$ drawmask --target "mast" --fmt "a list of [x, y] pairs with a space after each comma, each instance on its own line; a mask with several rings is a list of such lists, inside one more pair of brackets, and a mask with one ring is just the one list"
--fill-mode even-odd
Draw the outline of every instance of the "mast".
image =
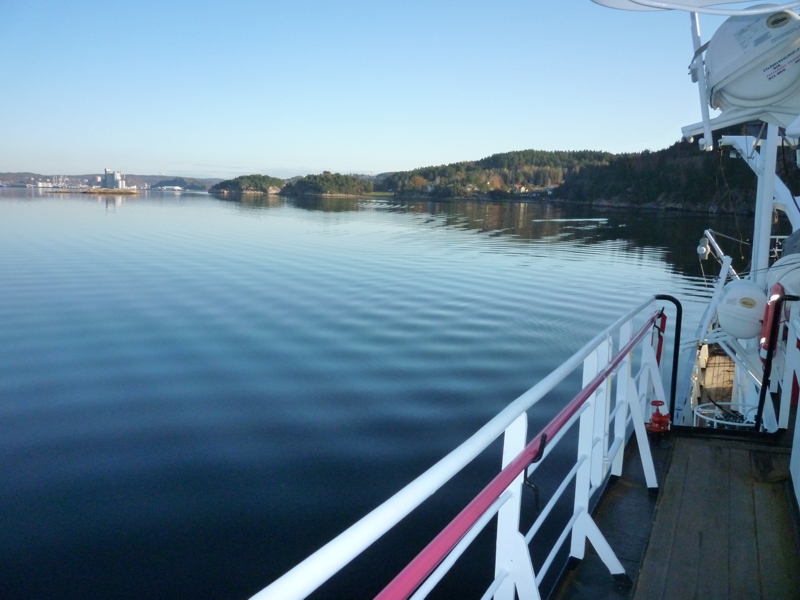
[[761, 144], [759, 165], [756, 172], [758, 177], [755, 216], [754, 236], [752, 250], [751, 273], [751, 279], [763, 287], [766, 285], [767, 270], [769, 266], [769, 256], [773, 206], [773, 201], [775, 190], [777, 148], [780, 138], [777, 124], [769, 123], [767, 127], [767, 137]]
[[694, 51], [695, 53], [692, 61], [691, 72], [693, 81], [698, 83], [698, 89], [700, 102], [704, 136], [701, 143], [701, 149], [709, 151], [713, 150], [713, 138], [710, 124], [709, 107], [705, 70], [703, 62], [703, 54], [698, 13], [690, 12], [691, 29]]

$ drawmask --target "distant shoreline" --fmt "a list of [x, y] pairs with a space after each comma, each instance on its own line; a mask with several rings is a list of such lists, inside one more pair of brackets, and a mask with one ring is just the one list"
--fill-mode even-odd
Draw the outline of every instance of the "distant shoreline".
[[46, 193], [57, 194], [94, 194], [137, 195], [141, 194], [139, 190], [129, 189], [92, 188], [88, 189], [51, 188], [46, 188], [42, 190]]
[[[368, 194], [316, 194], [312, 193], [296, 194], [271, 194], [251, 190], [246, 192], [211, 193], [210, 195], [236, 200], [235, 198], [260, 196], [272, 198], [297, 199], [319, 198], [324, 199], [368, 199], [389, 198], [400, 201], [445, 203], [466, 201], [503, 204], [519, 203], [532, 204], [545, 204], [579, 206], [604, 211], [640, 211], [652, 213], [665, 212], [679, 212], [699, 214], [733, 214], [733, 212], [716, 204], [706, 206], [663, 202], [640, 204], [622, 198], [581, 201], [546, 195], [531, 196], [527, 195], [510, 195], [494, 198], [488, 195], [480, 195], [438, 198], [434, 196], [419, 194], [399, 194], [383, 192], [375, 192]], [[752, 211], [740, 210], [735, 213], [743, 216], [752, 215]]]
[[234, 191], [228, 190], [215, 190], [208, 193], [213, 196], [224, 196], [228, 197], [245, 196], [262, 196], [292, 198], [302, 198], [306, 197], [321, 198], [366, 198], [389, 197], [398, 197], [393, 193], [381, 192], [377, 192], [357, 194], [331, 193], [319, 193], [305, 192], [301, 194], [295, 194], [268, 192], [253, 190], [238, 190]]
[[[582, 206], [605, 211], [619, 211], [632, 210], [655, 213], [660, 212], [678, 212], [700, 214], [739, 215], [752, 216], [753, 212], [751, 207], [731, 206], [724, 203], [713, 202], [706, 205], [688, 202], [678, 202], [661, 199], [649, 203], [639, 204], [628, 198], [621, 197], [596, 199], [591, 201], [563, 198], [553, 195], [508, 195], [501, 197], [492, 197], [484, 194], [467, 196], [441, 197], [425, 194], [382, 192], [375, 192], [363, 194], [306, 193], [300, 194], [277, 194], [252, 190], [234, 191], [213, 191], [208, 195], [231, 199], [246, 197], [292, 198], [369, 199], [390, 198], [398, 201], [446, 203], [456, 201], [467, 201], [504, 204], [511, 203], [551, 204], [560, 205]], [[39, 189], [43, 193], [60, 194], [118, 195], [135, 196], [141, 195], [142, 190], [128, 189], [93, 188], [83, 190], [58, 188], [56, 189]], [[147, 192], [160, 190], [143, 190]]]

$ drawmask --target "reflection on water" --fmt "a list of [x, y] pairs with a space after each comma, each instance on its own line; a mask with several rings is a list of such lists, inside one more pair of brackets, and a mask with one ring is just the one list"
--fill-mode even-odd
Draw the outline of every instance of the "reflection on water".
[[[591, 207], [543, 201], [517, 202], [489, 202], [473, 200], [434, 201], [430, 200], [400, 200], [393, 198], [327, 197], [286, 197], [271, 195], [246, 195], [211, 196], [221, 202], [248, 212], [290, 206], [302, 210], [332, 213], [376, 211], [419, 215], [424, 225], [469, 230], [506, 238], [510, 241], [527, 242], [538, 240], [573, 242], [583, 245], [617, 241], [624, 242], [631, 249], [662, 249], [666, 259], [678, 272], [693, 276], [707, 275], [697, 259], [696, 247], [703, 230], [712, 225], [714, 229], [736, 239], [720, 241], [723, 249], [734, 257], [734, 268], [745, 272], [749, 258], [749, 234], [753, 226], [752, 217], [642, 210], [596, 209]], [[108, 195], [71, 195], [105, 204], [107, 210], [118, 210], [126, 202], [190, 202], [209, 197], [204, 194], [170, 194], [143, 191], [140, 196]], [[0, 198], [7, 197], [42, 199], [49, 195], [37, 189], [0, 190]]]
[[291, 197], [289, 200], [292, 206], [305, 210], [313, 211], [332, 212], [345, 212], [363, 210], [369, 210], [371, 202], [362, 198], [342, 197], [321, 197], [308, 196], [304, 197]]
[[[0, 189], [1, 274], [0, 317], [0, 595], [4, 598], [245, 598], [258, 590], [429, 467], [631, 305], [653, 292], [673, 293], [687, 302], [687, 324], [705, 292], [688, 259], [704, 226], [727, 231], [725, 222], [668, 214], [598, 213], [582, 208], [530, 203], [433, 202], [386, 199], [245, 197], [237, 202], [207, 196], [147, 194], [117, 202], [70, 194], [55, 196]], [[416, 512], [409, 525], [365, 555], [357, 577], [346, 573], [327, 586], [320, 597], [371, 597], [487, 480], [501, 459], [498, 448], [435, 496], [430, 507]], [[472, 597], [492, 579], [490, 558], [469, 563], [433, 597]], [[530, 414], [533, 433], [571, 397], [581, 380], [576, 375]], [[553, 476], [537, 481], [544, 494], [558, 480]], [[477, 545], [478, 555], [491, 555], [490, 545]]]
[[505, 237], [512, 241], [554, 240], [590, 245], [606, 241], [623, 241], [631, 248], [657, 248], [664, 251], [666, 260], [682, 273], [701, 277], [703, 271], [696, 254], [697, 241], [704, 230], [713, 224], [713, 228], [740, 241], [725, 240], [720, 244], [734, 259], [734, 267], [745, 271], [749, 255], [748, 237], [753, 227], [752, 217], [643, 210], [597, 209], [591, 207], [543, 201], [517, 202], [490, 202], [471, 200], [436, 201], [428, 200], [408, 200], [343, 197], [316, 197], [240, 196], [223, 200], [240, 204], [245, 208], [273, 208], [287, 204], [304, 210], [327, 212], [385, 211], [420, 215], [426, 225], [469, 230]]
[[283, 205], [284, 201], [282, 197], [274, 195], [256, 194], [232, 195], [226, 195], [220, 194], [212, 196], [219, 200], [237, 205], [244, 209], [255, 209], [272, 208]]

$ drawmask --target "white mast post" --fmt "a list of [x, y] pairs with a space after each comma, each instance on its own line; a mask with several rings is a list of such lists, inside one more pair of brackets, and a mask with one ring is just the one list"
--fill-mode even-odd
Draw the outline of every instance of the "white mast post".
[[690, 14], [693, 45], [695, 56], [693, 60], [693, 69], [698, 85], [704, 134], [704, 141], [701, 150], [713, 151], [713, 138], [710, 124], [709, 105], [707, 93], [706, 76], [702, 53], [697, 54], [702, 45], [701, 41], [699, 20], [697, 12], [691, 12]]
[[771, 233], [777, 150], [779, 138], [777, 125], [770, 123], [767, 127], [767, 137], [761, 144], [759, 165], [757, 170], [758, 178], [755, 217], [755, 222], [750, 279], [754, 281], [762, 287], [766, 285], [766, 279], [769, 257], [770, 237]]

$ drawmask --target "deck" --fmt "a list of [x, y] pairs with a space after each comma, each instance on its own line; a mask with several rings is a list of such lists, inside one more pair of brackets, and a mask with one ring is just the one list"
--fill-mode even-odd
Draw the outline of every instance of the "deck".
[[587, 598], [650, 600], [714, 599], [800, 599], [800, 554], [798, 550], [797, 514], [789, 474], [790, 448], [744, 441], [675, 433], [651, 440], [660, 488], [657, 497], [646, 489], [634, 443], [626, 451], [626, 475], [610, 484], [593, 515], [632, 580], [633, 586], [612, 578], [592, 548], [588, 546], [585, 560], [572, 564], [550, 597], [556, 600]]
[[731, 393], [733, 386], [735, 365], [732, 359], [716, 347], [712, 347], [709, 351], [703, 371], [701, 386], [702, 392], [701, 403], [712, 402], [729, 402], [731, 398]]
[[650, 539], [633, 595], [634, 599], [708, 598], [775, 599], [800, 598], [800, 558], [798, 554], [795, 517], [789, 474], [789, 450], [720, 439], [677, 437], [673, 446], [669, 469], [661, 491]]

